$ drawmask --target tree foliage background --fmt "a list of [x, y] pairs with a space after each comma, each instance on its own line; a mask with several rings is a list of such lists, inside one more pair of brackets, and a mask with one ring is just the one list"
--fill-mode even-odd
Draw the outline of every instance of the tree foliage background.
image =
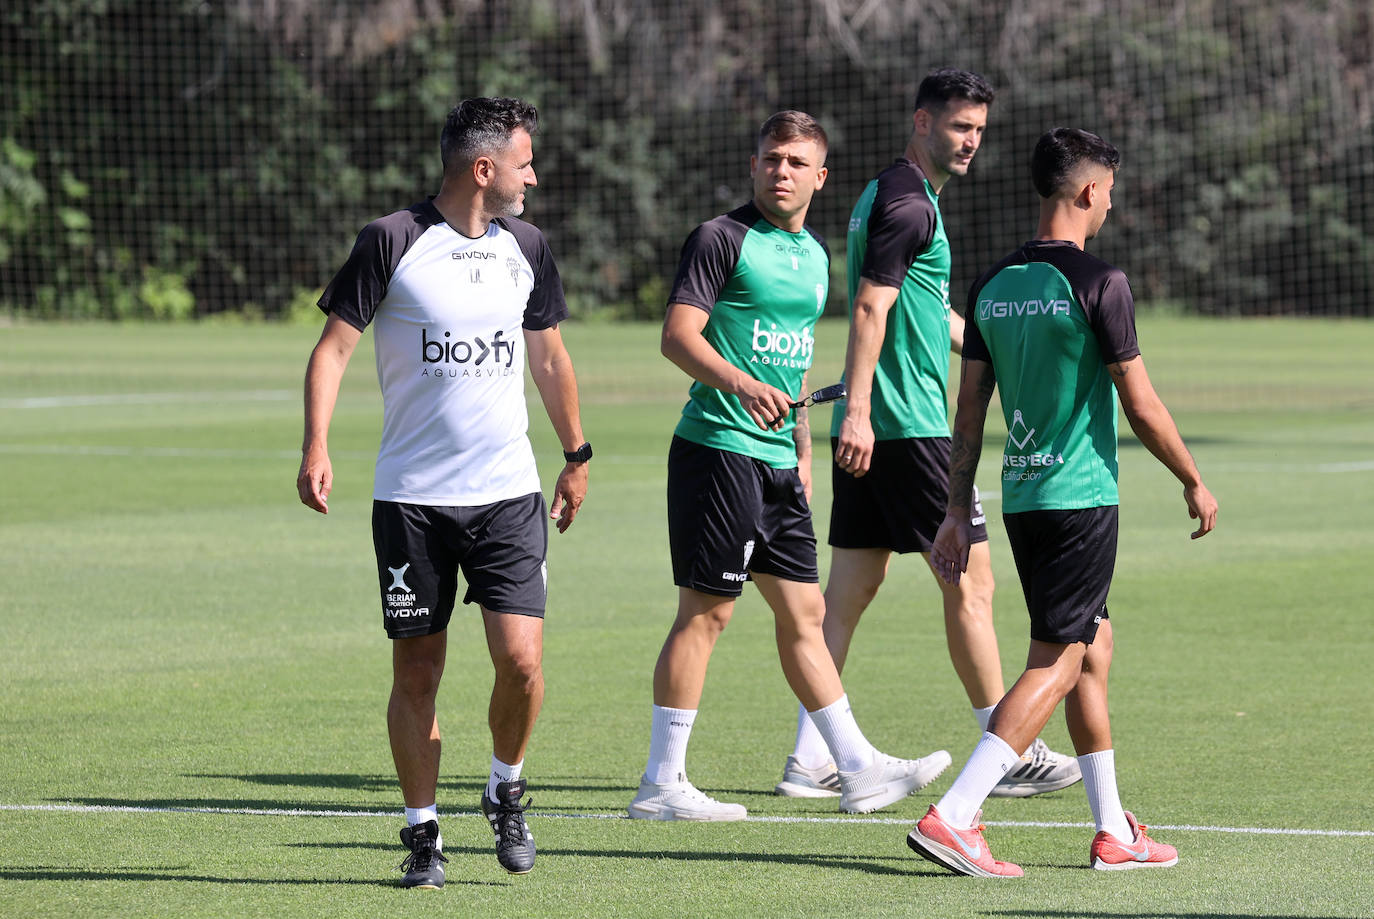
[[[438, 190], [438, 133], [448, 108], [465, 95], [519, 95], [541, 108], [535, 163], [540, 182], [525, 214], [549, 235], [577, 313], [658, 318], [681, 244], [690, 227], [749, 198], [748, 160], [758, 123], [780, 108], [802, 108], [821, 118], [831, 133], [830, 181], [814, 205], [810, 223], [830, 240], [839, 272], [848, 212], [864, 182], [904, 149], [916, 84], [934, 66], [980, 70], [999, 90], [985, 143], [969, 176], [949, 183], [941, 200], [955, 253], [954, 299], [985, 266], [1034, 231], [1035, 199], [1025, 167], [1036, 136], [1058, 123], [1094, 129], [1123, 150], [1114, 214], [1094, 250], [1127, 270], [1139, 299], [1204, 313], [1370, 315], [1374, 296], [1374, 6], [1365, 0], [1010, 0], [803, 0], [784, 6], [752, 0], [370, 0], [36, 0], [0, 11], [0, 312], [38, 317], [176, 318], [230, 312], [269, 317], [307, 314], [363, 223]], [[843, 310], [843, 284], [835, 283], [831, 306]]]

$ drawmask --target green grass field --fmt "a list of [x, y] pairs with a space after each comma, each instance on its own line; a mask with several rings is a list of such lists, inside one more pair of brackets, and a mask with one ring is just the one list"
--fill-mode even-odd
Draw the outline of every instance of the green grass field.
[[[1092, 829], [1081, 786], [1029, 800], [990, 800], [984, 814], [993, 851], [1027, 868], [1020, 882], [981, 882], [940, 873], [906, 849], [904, 833], [946, 788], [978, 736], [944, 647], [937, 589], [915, 559], [900, 559], [856, 638], [844, 680], [864, 730], [881, 749], [908, 756], [948, 748], [956, 766], [924, 791], [874, 816], [840, 817], [831, 801], [788, 801], [769, 794], [791, 744], [795, 707], [775, 659], [770, 614], [751, 590], [715, 654], [688, 761], [697, 785], [750, 808], [751, 821], [710, 827], [621, 820], [647, 753], [651, 670], [674, 609], [664, 521], [664, 454], [687, 384], [658, 354], [655, 327], [569, 324], [564, 330], [580, 374], [585, 428], [596, 446], [590, 496], [571, 532], [551, 537], [545, 707], [527, 758], [540, 860], [529, 877], [501, 872], [476, 805], [490, 750], [484, 719], [491, 671], [475, 615], [456, 614], [440, 710], [446, 749], [440, 793], [450, 881], [442, 892], [399, 891], [399, 801], [383, 726], [390, 658], [380, 621], [369, 529], [371, 469], [381, 415], [370, 349], [353, 358], [330, 439], [338, 478], [327, 519], [296, 500], [302, 370], [317, 329], [262, 326], [14, 326], [0, 329], [0, 916], [375, 917], [419, 909], [438, 916], [634, 916], [1349, 917], [1374, 915], [1374, 696], [1367, 681], [1374, 648], [1370, 595], [1374, 573], [1374, 322], [1141, 320], [1145, 360], [1222, 506], [1218, 531], [1195, 543], [1177, 483], [1124, 433], [1121, 550], [1111, 604], [1117, 644], [1112, 706], [1124, 803], [1182, 853], [1177, 869], [1106, 874], [1084, 870]], [[1025, 655], [1026, 616], [1000, 522], [992, 524], [1004, 671], [1013, 679]], [[838, 376], [845, 328], [829, 321], [818, 332], [817, 386]], [[532, 390], [532, 431], [546, 483], [559, 466], [556, 444]], [[818, 532], [826, 532], [830, 482], [822, 475], [815, 499]], [[990, 448], [979, 478], [995, 493], [997, 458]], [[1045, 734], [1055, 749], [1070, 748], [1058, 715]]]

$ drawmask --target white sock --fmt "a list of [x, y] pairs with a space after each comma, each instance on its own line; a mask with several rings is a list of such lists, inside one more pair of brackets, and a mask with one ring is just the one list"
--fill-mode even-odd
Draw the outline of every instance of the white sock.
[[685, 756], [689, 738], [698, 710], [684, 710], [653, 705], [650, 750], [645, 772], [647, 780], [656, 784], [665, 784], [679, 781], [679, 777], [685, 777]]
[[1004, 740], [992, 733], [986, 731], [954, 783], [936, 805], [941, 816], [955, 828], [966, 829], [972, 826], [984, 800], [1001, 779], [1019, 760], [1019, 756]]
[[521, 776], [523, 765], [523, 758], [519, 763], [512, 765], [503, 762], [493, 755], [491, 761], [491, 769], [488, 784], [486, 790], [486, 797], [492, 800], [496, 800], [496, 790], [498, 783], [518, 780]]
[[[425, 807], [417, 808], [405, 807], [405, 817], [408, 827], [428, 821], [438, 821], [437, 804], [432, 804]], [[436, 838], [436, 848], [442, 851], [442, 835], [438, 834]]]
[[825, 742], [840, 772], [855, 772], [863, 770], [873, 763], [876, 751], [860, 730], [852, 713], [848, 698], [847, 693], [831, 704], [808, 714], [814, 725]]
[[405, 807], [405, 818], [408, 826], [412, 826], [432, 820], [438, 822], [437, 804], [432, 804], [426, 807], [417, 808]]
[[808, 769], [818, 768], [831, 761], [831, 753], [824, 739], [816, 728], [806, 708], [799, 704], [795, 747], [792, 755], [799, 765]]
[[1107, 832], [1123, 842], [1132, 843], [1134, 838], [1119, 799], [1114, 763], [1114, 749], [1077, 756], [1083, 778], [1084, 786], [1097, 830]]

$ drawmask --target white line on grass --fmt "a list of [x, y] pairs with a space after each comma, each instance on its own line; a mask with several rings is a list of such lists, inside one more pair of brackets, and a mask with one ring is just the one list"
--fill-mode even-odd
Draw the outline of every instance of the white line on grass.
[[33, 409], [125, 405], [195, 404], [235, 401], [240, 402], [275, 401], [285, 401], [298, 398], [298, 392], [286, 390], [251, 390], [241, 391], [228, 390], [204, 392], [124, 393], [104, 394], [79, 394], [63, 396], [39, 396], [6, 398], [0, 399], [0, 408], [11, 409]]
[[[289, 459], [297, 462], [300, 457], [300, 450], [261, 450], [207, 447], [148, 447], [109, 445], [15, 444], [0, 444], [0, 454], [12, 455], [97, 456], [172, 458]], [[597, 461], [612, 465], [664, 465], [667, 459], [662, 456], [612, 456], [603, 458], [598, 454]], [[332, 458], [374, 458], [375, 451], [331, 451]]]
[[181, 458], [285, 459], [299, 459], [300, 450], [260, 450], [225, 448], [142, 447], [126, 446], [65, 445], [0, 444], [0, 453], [14, 455], [102, 456]]
[[1313, 463], [1288, 463], [1235, 461], [1209, 464], [1207, 469], [1223, 473], [1251, 473], [1274, 472], [1298, 474], [1313, 472], [1325, 474], [1338, 474], [1374, 471], [1374, 460], [1354, 460], [1352, 461]]
[[[283, 809], [267, 808], [167, 807], [120, 805], [36, 804], [0, 804], [0, 811], [27, 811], [73, 813], [192, 813], [243, 816], [319, 817], [324, 818], [398, 818], [400, 811]], [[1249, 835], [1279, 835], [1333, 837], [1374, 837], [1374, 831], [1314, 829], [1151, 824], [1152, 828], [1160, 830], [1210, 832]], [[912, 818], [871, 817], [769, 816], [746, 817], [748, 822], [791, 824], [835, 824], [908, 825], [913, 823]], [[1091, 829], [1092, 823], [1037, 821], [990, 821], [985, 825], [999, 827], [1056, 828]], [[537, 812], [531, 815], [540, 819], [603, 820], [629, 819], [625, 813], [578, 813]], [[450, 811], [449, 815], [455, 817], [476, 815], [477, 811]]]

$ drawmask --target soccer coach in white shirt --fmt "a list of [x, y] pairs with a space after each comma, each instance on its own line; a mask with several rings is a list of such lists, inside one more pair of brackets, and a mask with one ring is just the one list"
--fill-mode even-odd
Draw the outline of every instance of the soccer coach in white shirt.
[[444, 858], [435, 805], [441, 745], [434, 704], [444, 665], [448, 622], [456, 600], [459, 571], [467, 586], [463, 600], [479, 604], [495, 675], [489, 714], [493, 743], [492, 770], [481, 803], [495, 833], [498, 860], [507, 871], [523, 874], [534, 865], [534, 842], [523, 820], [523, 755], [543, 699], [542, 630], [545, 607], [547, 529], [544, 504], [530, 441], [524, 390], [526, 360], [567, 460], [555, 486], [549, 515], [562, 533], [571, 525], [586, 494], [591, 448], [583, 437], [574, 369], [557, 325], [569, 315], [554, 259], [540, 230], [520, 220], [526, 189], [535, 185], [531, 137], [537, 125], [535, 108], [518, 100], [476, 98], [463, 101], [449, 115], [440, 139], [444, 173], [438, 195], [369, 223], [319, 302], [328, 319], [306, 369], [304, 454], [296, 485], [303, 504], [325, 514], [333, 479], [326, 438], [342, 375], [365, 327], [372, 325], [385, 415], [374, 484], [373, 530], [385, 628], [393, 643], [393, 685], [387, 714], [390, 742], [406, 808], [404, 887], [442, 887]]

